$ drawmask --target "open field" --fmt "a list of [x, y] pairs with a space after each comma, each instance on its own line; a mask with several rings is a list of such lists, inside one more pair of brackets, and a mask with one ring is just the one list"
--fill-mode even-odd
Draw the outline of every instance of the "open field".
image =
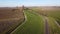
[[60, 23], [60, 6], [55, 7], [57, 6], [54, 7], [54, 6], [49, 7], [49, 6], [44, 7], [46, 6], [43, 7], [33, 7], [29, 9], [33, 9], [31, 10], [35, 11], [40, 14], [45, 16], [49, 16], [54, 18], [58, 23], [59, 25]]
[[59, 25], [55, 24], [57, 23], [55, 19], [51, 17], [48, 17], [49, 20], [48, 21], [49, 27], [51, 34], [60, 34], [60, 29]]
[[11, 33], [12, 34], [18, 34], [16, 33], [21, 34], [44, 34], [44, 22], [41, 16], [37, 14], [32, 12], [33, 11], [30, 12], [29, 10], [25, 10], [24, 12], [26, 16], [26, 18], [27, 18], [25, 23], [19, 26], [16, 30]]
[[21, 7], [20, 9], [15, 8], [5, 7], [1, 7], [0, 10], [0, 34], [8, 34], [12, 31], [20, 24], [22, 24], [20, 23], [24, 21], [24, 15]]
[[54, 11], [50, 11], [48, 12], [47, 10], [47, 14], [46, 12], [47, 16], [53, 17], [58, 23], [60, 26], [60, 10], [56, 10]]
[[[40, 7], [42, 8], [38, 7], [40, 8], [36, 7], [24, 7], [26, 8], [22, 7], [23, 8], [19, 7], [17, 8], [0, 8], [0, 13], [1, 11], [0, 16], [1, 16], [0, 19], [0, 34], [60, 34], [60, 8], [58, 7]], [[23, 10], [24, 8], [24, 12]]]
[[[50, 9], [43, 9], [45, 10], [40, 9], [40, 12], [38, 8], [37, 11], [34, 7], [33, 9], [28, 9], [33, 12], [34, 12], [34, 11], [39, 14], [43, 16], [45, 16], [49, 19], [47, 20], [48, 22], [48, 27], [50, 34], [60, 34], [60, 25], [59, 24], [60, 22], [57, 21], [58, 18], [60, 18], [59, 16], [60, 12], [60, 9], [55, 8], [54, 10], [54, 8]], [[60, 20], [59, 19], [59, 21], [60, 21]]]

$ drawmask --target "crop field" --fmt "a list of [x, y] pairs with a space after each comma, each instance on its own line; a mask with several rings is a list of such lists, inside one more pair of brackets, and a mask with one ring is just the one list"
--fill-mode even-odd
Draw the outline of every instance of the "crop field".
[[60, 34], [60, 8], [56, 8], [48, 9], [43, 9], [39, 8], [41, 9], [37, 8], [30, 8], [29, 10], [33, 12], [35, 11], [37, 13], [43, 16], [45, 16], [49, 19], [47, 20], [49, 25], [48, 24], [49, 28], [48, 26], [50, 33], [51, 34]]
[[44, 34], [44, 23], [41, 16], [35, 13], [30, 12], [30, 11], [27, 10], [23, 12], [25, 13], [27, 19], [26, 19], [25, 23], [19, 26], [16, 30], [11, 33], [13, 34], [18, 34], [16, 33], [21, 34]]
[[[16, 8], [12, 8], [8, 7], [10, 8], [6, 7], [2, 7], [1, 9], [0, 7], [0, 34], [8, 34], [15, 29], [18, 25], [19, 24], [23, 21], [24, 21], [24, 17], [23, 12], [22, 12]], [[18, 22], [18, 23], [17, 24], [17, 22]]]
[[60, 34], [60, 29], [59, 25], [57, 25], [55, 20], [53, 20], [55, 19], [51, 17], [47, 17], [49, 18], [48, 22], [50, 31], [50, 34]]
[[38, 7], [40, 8], [37, 7], [35, 8], [29, 8], [32, 9], [34, 11], [35, 11], [40, 14], [45, 16], [52, 17], [57, 21], [60, 26], [60, 8], [58, 7], [50, 7], [52, 8], [48, 7], [49, 8], [45, 7], [46, 8], [42, 7]]
[[56, 11], [51, 11], [47, 12], [47, 16], [50, 16], [54, 18], [58, 23], [60, 26], [60, 10], [54, 10]]
[[[21, 9], [19, 6], [17, 10], [17, 8], [13, 9], [9, 8], [8, 10], [6, 9], [2, 10], [4, 9], [0, 9], [0, 17], [1, 15], [0, 20], [0, 25], [1, 23], [0, 28], [0, 33], [3, 34], [60, 34], [60, 8], [54, 7], [47, 7], [49, 8], [43, 7], [38, 7], [40, 8], [36, 7], [24, 7], [26, 8], [22, 7]], [[4, 13], [4, 11], [5, 11], [5, 12]], [[6, 14], [5, 15], [5, 13], [6, 13]]]

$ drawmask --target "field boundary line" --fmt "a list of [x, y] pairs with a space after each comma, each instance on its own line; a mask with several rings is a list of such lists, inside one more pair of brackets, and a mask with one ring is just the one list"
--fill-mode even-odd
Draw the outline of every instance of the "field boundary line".
[[[54, 21], [57, 26], [60, 27], [60, 26], [57, 21], [53, 18]], [[51, 16], [51, 18], [52, 18], [52, 17]]]
[[[21, 27], [21, 26], [26, 23], [27, 19], [26, 15], [25, 15], [25, 13], [24, 13], [25, 21], [20, 25], [15, 30], [10, 33], [11, 34], [16, 31], [18, 28]], [[24, 12], [24, 11], [23, 11]]]
[[45, 16], [44, 19], [45, 17], [45, 31], [46, 29], [45, 34], [50, 34], [50, 31], [48, 21], [49, 20], [48, 17]]
[[1, 19], [0, 21], [8, 21], [11, 20], [9, 21], [15, 20], [19, 20], [19, 18], [10, 18], [8, 19]]
[[60, 27], [60, 26], [56, 20], [54, 20], [57, 26]]

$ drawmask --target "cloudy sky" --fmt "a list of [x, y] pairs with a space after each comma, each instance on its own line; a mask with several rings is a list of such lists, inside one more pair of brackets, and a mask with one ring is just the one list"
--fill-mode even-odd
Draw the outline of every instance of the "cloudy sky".
[[12, 7], [24, 5], [27, 6], [60, 6], [60, 0], [0, 0], [0, 7]]

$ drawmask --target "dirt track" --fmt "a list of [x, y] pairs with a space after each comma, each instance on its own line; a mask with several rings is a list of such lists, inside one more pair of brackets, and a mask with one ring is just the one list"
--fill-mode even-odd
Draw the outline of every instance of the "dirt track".
[[49, 29], [48, 21], [47, 17], [44, 17], [45, 23], [45, 34], [50, 34]]

